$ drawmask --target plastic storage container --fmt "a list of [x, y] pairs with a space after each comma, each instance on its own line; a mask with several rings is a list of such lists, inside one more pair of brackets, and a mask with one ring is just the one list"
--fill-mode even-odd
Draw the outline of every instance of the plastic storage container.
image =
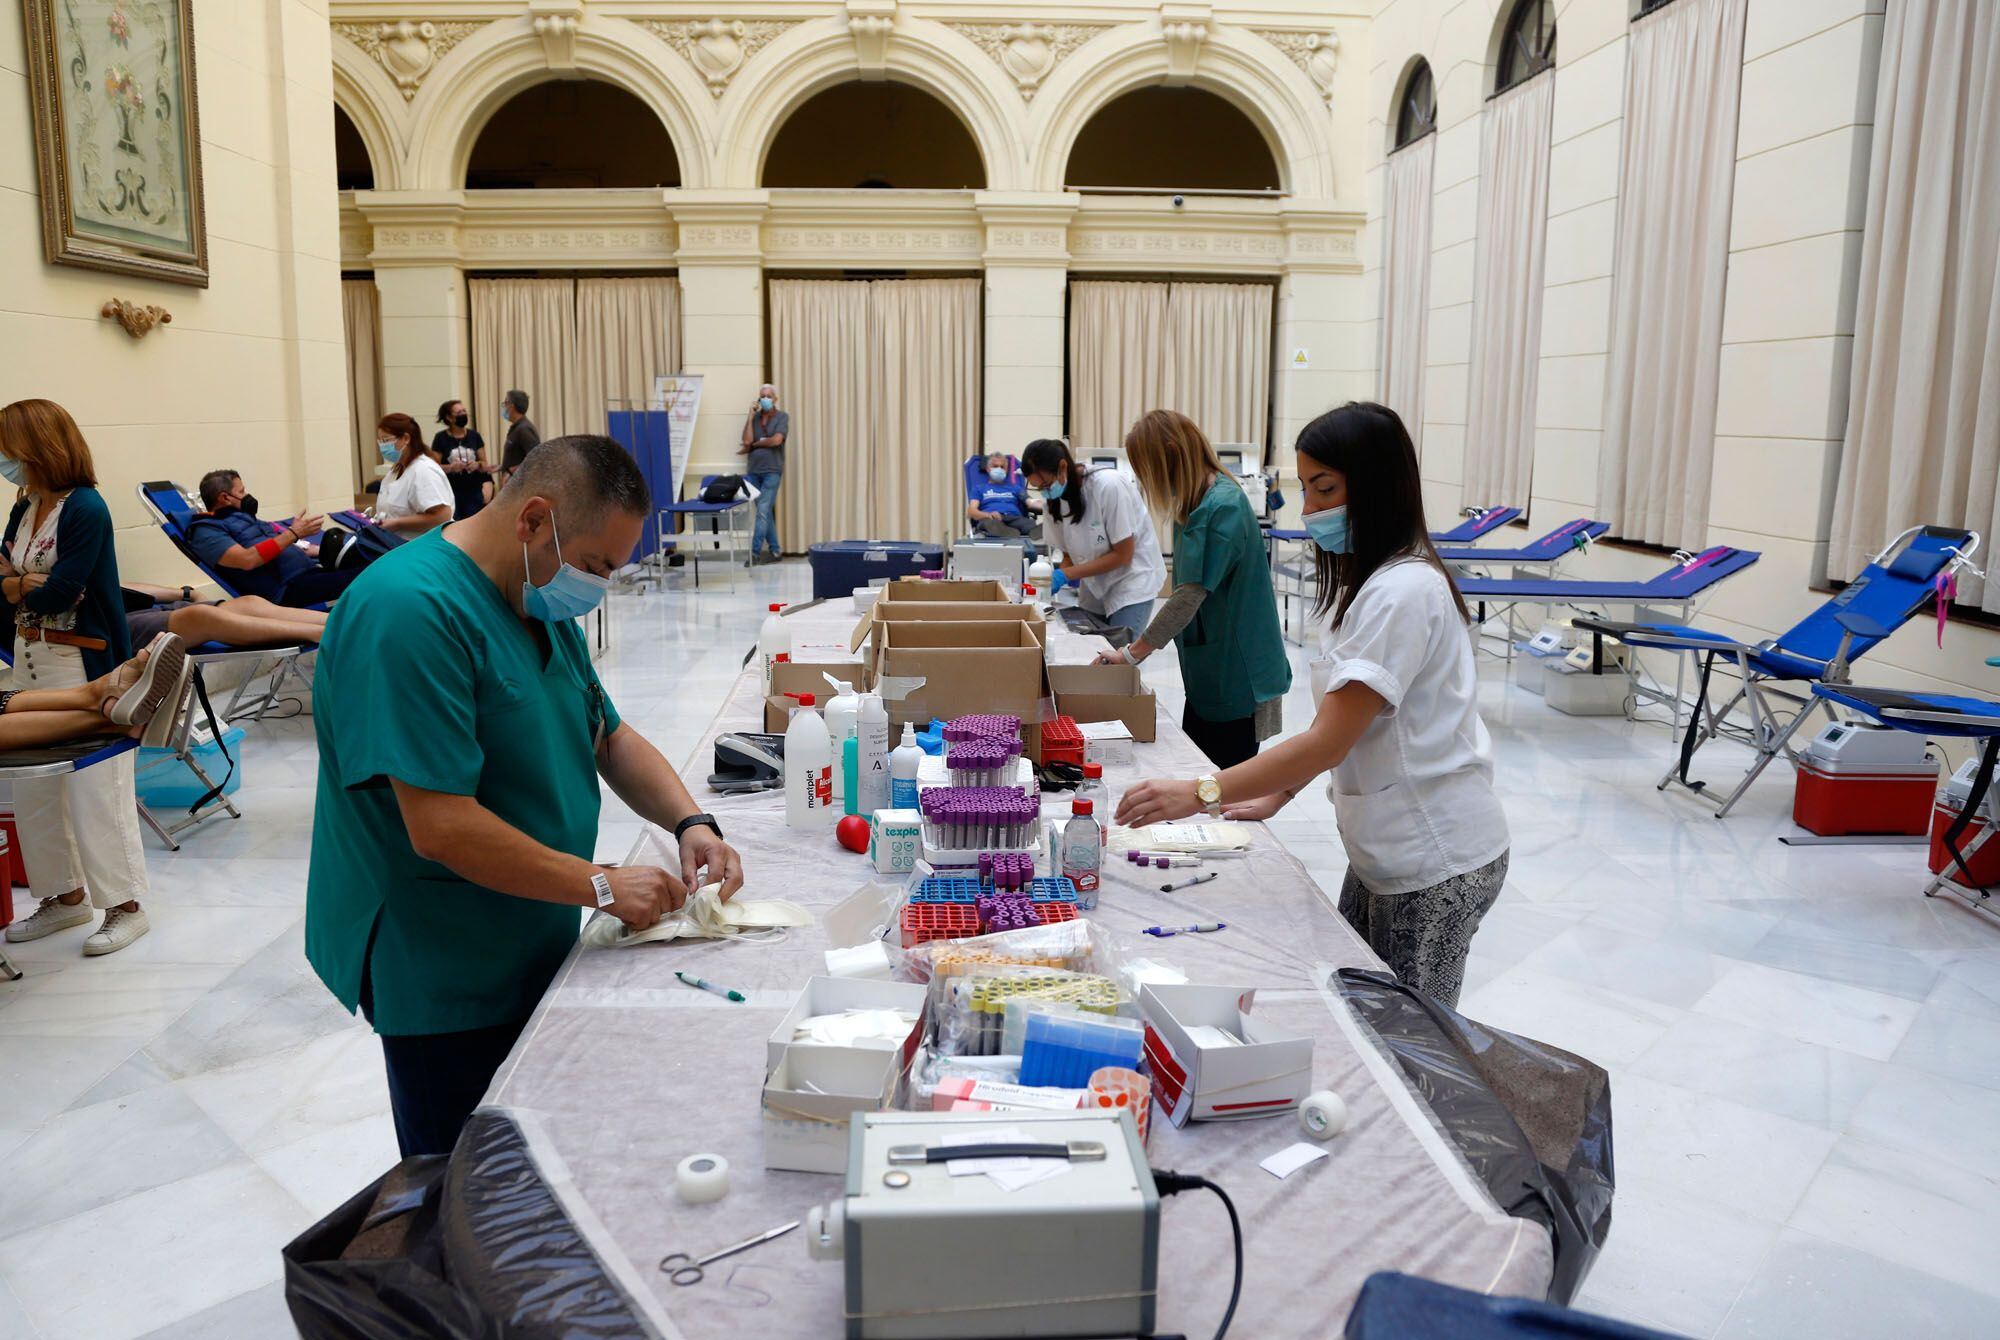
[[1803, 752], [1797, 767], [1793, 813], [1794, 822], [1811, 833], [1826, 836], [1855, 834], [1920, 836], [1926, 832], [1937, 790], [1938, 761], [1928, 753], [1923, 736], [1886, 727], [1839, 723], [1826, 726]]
[[1082, 1017], [1041, 1012], [1028, 1015], [1024, 1031], [1021, 1078], [1023, 1085], [1085, 1088], [1094, 1072], [1109, 1067], [1134, 1068], [1143, 1052], [1144, 1026], [1135, 1020], [1101, 1016]]
[[1971, 879], [1956, 868], [1944, 843], [1944, 836], [1966, 806], [1977, 765], [1975, 758], [1969, 760], [1953, 775], [1937, 798], [1931, 815], [1928, 869], [1935, 874], [1949, 872], [1952, 879], [1963, 886], [1982, 889], [2000, 886], [2000, 835], [1989, 839], [1975, 851], [1972, 846], [2000, 812], [2000, 775], [1982, 801], [1979, 811], [1960, 837], [1958, 844], [1960, 851], [1967, 854]]
[[[185, 809], [194, 805], [211, 789], [211, 784], [202, 783], [171, 749], [142, 747], [136, 755], [135, 786], [137, 800], [152, 810]], [[191, 742], [191, 754], [216, 783], [223, 783], [222, 794], [235, 795], [241, 788], [243, 772], [242, 746], [244, 730], [232, 727], [223, 733], [222, 742], [235, 766], [233, 770], [215, 741]]]
[[813, 573], [813, 599], [841, 598], [880, 579], [917, 575], [927, 570], [942, 570], [945, 550], [940, 545], [911, 541], [842, 540], [810, 545], [807, 556]]

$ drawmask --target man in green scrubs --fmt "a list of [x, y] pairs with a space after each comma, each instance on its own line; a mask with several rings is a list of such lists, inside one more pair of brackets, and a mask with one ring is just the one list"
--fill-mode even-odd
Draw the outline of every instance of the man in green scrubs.
[[[651, 502], [635, 462], [608, 437], [567, 437], [540, 444], [481, 513], [401, 546], [371, 566], [338, 601], [320, 650], [313, 697], [320, 763], [308, 892], [306, 952], [318, 975], [346, 1008], [361, 1010], [382, 1037], [398, 1138], [404, 1155], [448, 1152], [578, 935], [578, 908], [603, 907], [637, 930], [679, 907], [704, 870], [728, 898], [741, 884], [740, 862], [657, 749], [621, 720], [594, 672], [576, 617], [591, 610], [637, 543]], [[600, 808], [600, 777], [642, 817], [676, 833], [682, 869], [602, 869], [593, 863]]]

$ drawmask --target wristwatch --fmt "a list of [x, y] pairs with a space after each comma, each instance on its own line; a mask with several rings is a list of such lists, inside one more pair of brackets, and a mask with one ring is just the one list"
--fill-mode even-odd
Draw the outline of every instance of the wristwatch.
[[1212, 774], [1204, 774], [1195, 780], [1196, 795], [1205, 812], [1211, 815], [1219, 814], [1222, 791], [1218, 778]]
[[718, 837], [722, 837], [723, 833], [719, 823], [715, 817], [706, 813], [696, 813], [685, 818], [676, 824], [672, 833], [677, 843], [691, 827], [704, 825], [710, 827]]
[[615, 900], [613, 890], [607, 874], [599, 872], [591, 876], [591, 884], [595, 895], [596, 905], [601, 909], [610, 907]]

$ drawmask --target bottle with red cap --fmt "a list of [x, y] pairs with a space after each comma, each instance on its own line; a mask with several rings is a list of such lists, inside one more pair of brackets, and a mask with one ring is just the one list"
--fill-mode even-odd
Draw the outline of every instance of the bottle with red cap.
[[758, 639], [758, 653], [764, 691], [768, 696], [771, 686], [771, 666], [780, 653], [789, 654], [792, 649], [790, 629], [782, 616], [783, 603], [773, 603], [768, 606], [768, 613], [760, 628]]
[[1079, 910], [1093, 910], [1097, 905], [1101, 871], [1102, 837], [1094, 811], [1094, 803], [1086, 798], [1072, 801], [1072, 816], [1064, 825], [1061, 836], [1058, 869], [1060, 875], [1071, 880], [1078, 892]]
[[1083, 779], [1075, 793], [1075, 798], [1090, 801], [1099, 827], [1101, 839], [1108, 842], [1108, 826], [1111, 811], [1108, 802], [1108, 795], [1103, 778], [1103, 769], [1101, 763], [1087, 762], [1082, 765]]
[[833, 799], [831, 742], [825, 722], [816, 708], [816, 696], [809, 692], [786, 695], [795, 698], [799, 706], [793, 710], [785, 735], [784, 783], [787, 825], [799, 829], [830, 828], [837, 810]]

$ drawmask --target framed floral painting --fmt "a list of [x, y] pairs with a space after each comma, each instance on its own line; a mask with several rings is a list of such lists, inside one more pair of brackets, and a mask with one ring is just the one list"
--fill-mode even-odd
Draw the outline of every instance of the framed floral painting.
[[190, 0], [24, 0], [25, 23], [46, 251], [49, 261], [206, 287], [208, 275]]

